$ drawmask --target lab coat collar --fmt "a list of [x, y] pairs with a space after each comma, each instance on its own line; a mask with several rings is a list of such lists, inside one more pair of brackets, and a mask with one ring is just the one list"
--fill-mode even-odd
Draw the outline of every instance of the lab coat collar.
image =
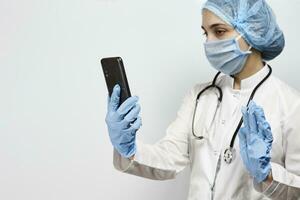
[[[254, 88], [257, 84], [258, 85], [261, 80], [268, 74], [269, 70], [269, 69], [266, 62], [264, 62], [264, 67], [254, 74], [249, 77], [242, 80], [241, 81], [241, 90], [245, 90]], [[227, 76], [228, 78], [229, 87], [233, 90], [236, 91], [238, 91], [238, 89], [233, 89], [234, 79], [233, 75], [229, 76]]]

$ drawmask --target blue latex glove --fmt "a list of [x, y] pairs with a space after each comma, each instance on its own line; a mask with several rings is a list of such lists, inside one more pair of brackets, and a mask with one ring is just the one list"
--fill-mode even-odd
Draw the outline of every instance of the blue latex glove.
[[240, 152], [243, 162], [247, 169], [254, 178], [256, 182], [260, 183], [266, 179], [269, 174], [271, 170], [270, 160], [271, 158], [270, 154], [272, 146], [273, 138], [270, 125], [266, 120], [263, 109], [259, 106], [254, 103], [254, 101], [250, 101], [248, 108], [244, 107], [242, 109], [244, 126], [240, 129], [238, 134], [239, 136]]
[[135, 144], [136, 133], [142, 124], [141, 121], [141, 117], [138, 116], [140, 111], [140, 106], [137, 102], [139, 97], [135, 96], [128, 97], [119, 107], [120, 95], [120, 87], [118, 84], [114, 86], [113, 91], [110, 98], [108, 94], [108, 101], [107, 114], [105, 119], [107, 126], [111, 142], [115, 149], [124, 157], [128, 158], [135, 154], [136, 150], [136, 142]]

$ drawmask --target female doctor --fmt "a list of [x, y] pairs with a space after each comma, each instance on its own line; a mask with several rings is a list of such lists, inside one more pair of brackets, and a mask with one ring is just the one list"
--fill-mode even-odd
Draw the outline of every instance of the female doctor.
[[202, 9], [202, 28], [207, 38], [204, 47], [207, 58], [211, 65], [219, 72], [212, 82], [197, 84], [186, 93], [176, 118], [169, 126], [166, 131], [166, 136], [153, 145], [146, 144], [136, 139], [136, 132], [141, 127], [140, 108], [137, 96], [132, 96], [119, 106], [120, 87], [116, 85], [111, 96], [108, 96], [108, 111], [105, 119], [111, 141], [114, 147], [114, 164], [115, 168], [124, 172], [147, 178], [159, 180], [172, 179], [189, 164], [191, 169], [190, 183], [188, 200], [215, 199], [221, 200], [234, 199], [242, 200], [269, 199], [292, 200], [300, 198], [300, 93], [272, 74], [272, 69], [267, 62], [278, 56], [284, 48], [284, 35], [278, 26], [274, 14], [265, 0], [207, 0]]

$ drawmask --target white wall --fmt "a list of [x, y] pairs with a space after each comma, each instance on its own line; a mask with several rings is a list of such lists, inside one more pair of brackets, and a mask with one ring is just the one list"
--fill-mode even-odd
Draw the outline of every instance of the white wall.
[[[202, 47], [201, 15], [200, 8], [203, 1], [155, 0], [149, 1], [131, 0], [0, 0], [0, 199], [7, 200], [64, 200], [101, 199], [118, 200], [123, 199], [140, 200], [163, 200], [167, 199], [180, 200], [185, 199], [188, 191], [188, 169], [179, 175], [178, 179], [170, 181], [153, 181], [121, 173], [114, 169], [112, 163], [112, 150], [105, 123], [107, 89], [99, 62], [100, 58], [108, 56], [121, 56], [124, 61], [132, 93], [139, 96], [142, 109], [141, 114], [143, 125], [137, 135], [146, 142], [152, 143], [164, 136], [166, 128], [175, 117], [183, 96], [195, 83], [210, 80], [215, 73], [206, 60]], [[300, 8], [300, 0], [271, 0], [270, 3], [274, 9], [286, 37], [286, 47], [282, 55], [272, 62], [274, 74], [300, 90], [299, 77], [299, 26], [298, 15]]]

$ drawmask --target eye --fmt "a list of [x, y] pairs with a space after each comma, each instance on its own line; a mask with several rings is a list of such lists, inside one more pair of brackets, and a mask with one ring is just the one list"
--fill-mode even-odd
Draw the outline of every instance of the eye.
[[222, 29], [218, 29], [220, 30], [216, 30], [215, 33], [217, 36], [223, 36], [226, 32], [226, 30]]
[[207, 32], [203, 32], [202, 35], [205, 35], [207, 38]]

